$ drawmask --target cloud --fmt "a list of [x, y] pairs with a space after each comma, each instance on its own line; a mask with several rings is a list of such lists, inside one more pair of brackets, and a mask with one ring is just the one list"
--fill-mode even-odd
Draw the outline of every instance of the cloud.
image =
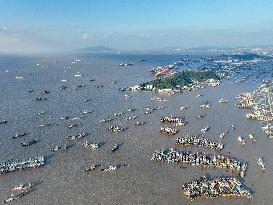
[[38, 26], [34, 28], [28, 27], [29, 28], [17, 27], [17, 28], [0, 25], [0, 53], [17, 54], [31, 54], [57, 52], [68, 52], [81, 48], [91, 46], [105, 46], [123, 50], [131, 50], [154, 49], [171, 46], [186, 47], [184, 48], [190, 47], [207, 46], [211, 45], [216, 46], [228, 46], [232, 47], [236, 46], [266, 45], [273, 41], [273, 30], [271, 29], [250, 28], [232, 29], [213, 29], [208, 30], [188, 29], [173, 29], [151, 30], [116, 32], [93, 32], [85, 28], [81, 28], [78, 26], [63, 27], [51, 26]]

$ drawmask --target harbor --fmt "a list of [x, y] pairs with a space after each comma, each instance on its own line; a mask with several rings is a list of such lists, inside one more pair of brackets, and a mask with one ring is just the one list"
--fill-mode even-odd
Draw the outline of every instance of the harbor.
[[[35, 190], [23, 196], [15, 199], [13, 203], [27, 204], [31, 201], [40, 204], [68, 203], [72, 198], [74, 203], [115, 204], [114, 198], [119, 197], [125, 202], [137, 204], [188, 204], [188, 200], [181, 191], [181, 186], [203, 175], [210, 174], [213, 179], [224, 175], [235, 177], [242, 175], [246, 185], [253, 190], [251, 202], [255, 204], [265, 199], [270, 192], [270, 172], [273, 162], [267, 153], [270, 153], [271, 147], [267, 135], [263, 130], [259, 121], [246, 119], [245, 114], [252, 111], [248, 109], [239, 109], [236, 105], [239, 93], [252, 92], [261, 84], [254, 81], [252, 85], [245, 81], [237, 84], [230, 80], [222, 80], [219, 85], [190, 91], [186, 90], [175, 95], [146, 92], [119, 91], [120, 88], [152, 80], [155, 77], [148, 72], [157, 61], [153, 62], [153, 57], [145, 57], [146, 61], [140, 63], [129, 59], [122, 62], [134, 62], [134, 66], [129, 66], [125, 70], [119, 66], [120, 59], [102, 59], [98, 58], [84, 59], [68, 68], [59, 69], [76, 58], [72, 57], [57, 58], [57, 67], [52, 58], [38, 59], [33, 59], [25, 66], [18, 60], [17, 69], [32, 74], [35, 78], [32, 86], [28, 82], [33, 79], [26, 76], [21, 80], [13, 78], [11, 68], [9, 73], [1, 72], [5, 77], [1, 82], [3, 86], [2, 94], [10, 97], [0, 99], [2, 106], [1, 111], [0, 128], [3, 134], [3, 143], [1, 147], [1, 163], [12, 159], [22, 159], [35, 156], [48, 156], [44, 166], [37, 169], [27, 169], [0, 175], [3, 186], [0, 196], [3, 200], [10, 196], [10, 188], [20, 183], [37, 182]], [[195, 140], [186, 146], [177, 146], [179, 151], [193, 153], [186, 156], [198, 156], [197, 160], [181, 163], [154, 163], [151, 158], [155, 150], [176, 146], [176, 139], [188, 136], [196, 136], [202, 140]], [[247, 197], [215, 197], [215, 203], [249, 203]], [[247, 169], [243, 164], [231, 163], [227, 166], [226, 161], [220, 163], [216, 156], [228, 156], [230, 160], [241, 160], [247, 164]], [[170, 127], [179, 130], [174, 136], [160, 135], [160, 127]], [[238, 143], [237, 136], [242, 136], [246, 142], [244, 146]], [[38, 142], [27, 146], [21, 146], [21, 142], [30, 142], [34, 139]], [[11, 87], [4, 87], [12, 82], [18, 85], [17, 90]], [[115, 69], [114, 75], [106, 77], [103, 72], [110, 72]], [[174, 62], [180, 56], [171, 56], [168, 62]], [[258, 161], [259, 157], [264, 160], [264, 171]], [[203, 204], [206, 200], [194, 200], [194, 204]], [[47, 97], [47, 100], [35, 101], [37, 97]], [[249, 137], [250, 133], [256, 139], [256, 143], [252, 143], [253, 139]], [[201, 161], [201, 156], [210, 157], [205, 161]], [[205, 162], [209, 163], [211, 158], [211, 166], [200, 164]], [[50, 86], [44, 83], [49, 80], [53, 82]], [[66, 89], [60, 91], [59, 87], [64, 85]], [[96, 69], [105, 64], [104, 70]], [[230, 103], [218, 103], [222, 99]], [[270, 124], [265, 129], [270, 133]], [[3, 109], [10, 105], [14, 109]], [[224, 148], [220, 150], [220, 143], [224, 144]], [[132, 196], [132, 189], [138, 194]], [[73, 76], [79, 71], [80, 77]], [[19, 113], [23, 114], [23, 119], [19, 118]], [[107, 194], [116, 190], [116, 194]], [[181, 106], [188, 107], [181, 111]], [[214, 155], [217, 163], [213, 164]], [[84, 83], [84, 87], [76, 88]], [[127, 166], [118, 166], [123, 163]], [[39, 62], [40, 66], [35, 66]]]

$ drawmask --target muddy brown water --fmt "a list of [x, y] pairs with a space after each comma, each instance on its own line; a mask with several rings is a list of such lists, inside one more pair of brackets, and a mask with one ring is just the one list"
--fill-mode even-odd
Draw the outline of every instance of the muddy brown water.
[[[0, 125], [0, 163], [10, 159], [20, 159], [42, 155], [47, 157], [46, 165], [38, 169], [31, 169], [0, 175], [0, 201], [10, 195], [12, 187], [20, 183], [35, 182], [34, 190], [11, 204], [154, 204], [267, 204], [271, 204], [273, 189], [273, 172], [272, 143], [260, 129], [260, 122], [246, 120], [243, 115], [248, 111], [235, 108], [235, 96], [242, 91], [252, 91], [258, 86], [257, 82], [251, 79], [243, 83], [235, 84], [231, 81], [224, 81], [220, 86], [170, 96], [144, 92], [129, 93], [119, 92], [118, 88], [132, 85], [152, 79], [148, 71], [156, 64], [151, 62], [136, 62], [134, 66], [122, 67], [118, 66], [120, 59], [98, 58], [80, 58], [83, 60], [75, 64], [70, 63], [77, 57], [71, 56], [63, 57], [31, 58], [1, 58], [0, 69], [0, 120], [8, 120], [8, 124]], [[233, 175], [222, 169], [204, 169], [188, 166], [184, 169], [172, 164], [160, 164], [154, 163], [150, 160], [154, 151], [163, 148], [175, 147], [175, 138], [189, 134], [201, 134], [200, 130], [207, 125], [212, 128], [202, 136], [218, 140], [220, 133], [230, 129], [230, 133], [221, 141], [226, 145], [221, 153], [228, 154], [248, 162], [247, 176], [243, 179], [246, 186], [254, 191], [252, 200], [242, 198], [230, 199], [221, 197], [211, 200], [201, 200], [189, 202], [182, 193], [180, 188], [183, 184], [203, 175], [208, 175], [212, 177]], [[160, 134], [160, 118], [167, 115], [184, 116], [189, 124], [182, 128], [178, 134], [173, 137], [167, 137]], [[51, 148], [57, 145], [68, 144], [66, 137], [71, 134], [76, 134], [82, 131], [90, 134], [84, 139], [75, 141], [68, 150], [51, 153]], [[116, 171], [108, 173], [103, 173], [96, 171], [85, 173], [83, 169], [98, 162], [102, 167], [119, 164], [125, 165]], [[127, 113], [108, 123], [98, 123], [101, 119], [113, 116], [114, 112], [124, 112], [130, 108], [137, 108], [135, 112]], [[85, 149], [81, 144], [86, 140], [100, 143], [104, 146], [97, 150]], [[85, 110], [93, 111], [80, 120], [70, 121], [59, 121], [60, 116], [78, 117]], [[106, 130], [108, 126], [121, 124], [128, 128], [123, 133], [111, 133]], [[144, 106], [165, 106], [166, 108], [147, 115], [142, 111]], [[264, 172], [259, 169], [254, 158], [258, 156], [264, 156], [267, 168]], [[37, 139], [39, 143], [26, 147], [21, 147], [20, 142], [31, 139]], [[213, 151], [198, 147], [187, 147], [188, 150], [213, 153]], [[157, 96], [167, 99], [167, 102], [150, 102], [152, 96]], [[18, 131], [26, 132], [27, 136], [17, 139], [11, 137]], [[237, 136], [243, 136], [247, 142], [244, 147], [237, 143]], [[199, 106], [207, 101], [212, 104], [211, 108], [202, 110]], [[124, 144], [112, 155], [111, 149], [115, 143]], [[138, 120], [148, 122], [143, 126], [138, 127], [133, 124]], [[254, 145], [247, 136], [253, 133], [257, 140]], [[220, 98], [229, 99], [230, 103], [224, 104], [217, 103]], [[46, 101], [36, 102], [35, 97], [48, 97]], [[138, 115], [136, 120], [126, 121], [125, 117]], [[48, 127], [37, 127], [41, 123], [53, 123]], [[69, 130], [66, 125], [75, 123], [79, 125]], [[180, 112], [180, 106], [189, 106], [188, 110]], [[75, 79], [74, 75], [79, 71], [83, 76]], [[41, 94], [40, 90], [49, 90], [50, 94]], [[62, 90], [58, 89], [61, 85], [66, 85], [68, 89]], [[197, 119], [198, 114], [205, 114], [204, 119]], [[78, 85], [86, 84], [84, 88], [75, 89]], [[45, 111], [45, 115], [36, 115], [40, 111]], [[236, 130], [231, 130], [231, 124], [235, 124]], [[15, 76], [23, 76], [25, 79], [16, 79]], [[203, 97], [196, 98], [196, 94], [203, 94]], [[88, 103], [83, 101], [87, 98], [92, 98]], [[104, 85], [96, 89], [95, 85]], [[125, 98], [124, 93], [132, 97]], [[71, 68], [63, 67], [71, 64]], [[62, 78], [69, 81], [61, 82]], [[35, 65], [40, 62], [40, 66]]]

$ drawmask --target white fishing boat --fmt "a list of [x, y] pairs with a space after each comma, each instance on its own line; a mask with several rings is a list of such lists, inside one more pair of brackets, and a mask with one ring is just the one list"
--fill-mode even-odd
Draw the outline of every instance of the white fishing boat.
[[243, 137], [239, 136], [237, 139], [240, 144], [245, 145], [246, 144], [245, 141]]
[[32, 185], [30, 182], [27, 184], [19, 184], [19, 185], [14, 187], [13, 189], [12, 187], [12, 191], [24, 191], [29, 189], [33, 186]]
[[204, 133], [207, 132], [210, 128], [211, 127], [207, 126], [202, 129], [200, 130]]
[[263, 170], [267, 169], [265, 168], [265, 164], [262, 158], [258, 157], [260, 158], [255, 159], [257, 160], [257, 164], [259, 165], [262, 170]]
[[249, 134], [249, 138], [253, 141], [251, 142], [256, 142], [256, 140], [252, 134]]

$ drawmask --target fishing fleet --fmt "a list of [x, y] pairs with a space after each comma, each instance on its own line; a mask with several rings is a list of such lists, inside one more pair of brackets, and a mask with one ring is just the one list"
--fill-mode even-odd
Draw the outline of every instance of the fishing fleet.
[[33, 158], [18, 160], [10, 160], [6, 162], [0, 164], [0, 173], [4, 174], [10, 172], [24, 169], [31, 168], [37, 168], [41, 166], [45, 165], [45, 160], [44, 156], [38, 156], [34, 158]]
[[170, 149], [163, 149], [159, 151], [154, 152], [151, 160], [157, 162], [161, 162], [174, 163], [179, 164], [179, 163], [192, 165], [193, 166], [211, 167], [222, 168], [228, 170], [228, 171], [237, 173], [242, 177], [246, 176], [247, 167], [247, 163], [232, 157], [218, 154], [213, 154], [213, 155], [202, 153], [197, 153], [186, 151], [178, 151], [172, 148]]
[[202, 176], [199, 180], [194, 180], [183, 185], [181, 188], [186, 197], [191, 201], [193, 201], [200, 198], [214, 198], [222, 196], [225, 197], [245, 197], [251, 200], [252, 196], [252, 195], [248, 189], [246, 189], [244, 185], [235, 177], [219, 177], [209, 180], [208, 180], [206, 176]]
[[187, 135], [186, 137], [182, 138], [177, 138], [176, 141], [176, 145], [179, 146], [185, 147], [186, 146], [191, 146], [193, 145], [208, 148], [213, 150], [220, 151], [224, 148], [224, 144], [220, 142], [209, 140], [211, 139], [202, 138], [195, 135]]

